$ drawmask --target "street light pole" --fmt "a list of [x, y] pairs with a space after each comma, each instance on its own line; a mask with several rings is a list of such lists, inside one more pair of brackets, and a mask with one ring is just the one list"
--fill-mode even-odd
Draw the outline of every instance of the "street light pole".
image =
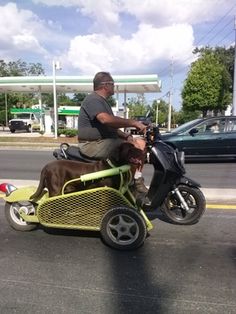
[[167, 128], [169, 132], [171, 129], [171, 122], [172, 108], [171, 103], [172, 105], [172, 91], [169, 91], [169, 98], [168, 113], [168, 124]]
[[60, 64], [59, 62], [55, 62], [55, 60], [54, 59], [52, 64], [53, 66], [53, 93], [54, 111], [54, 138], [57, 139], [58, 137], [58, 117], [57, 102], [56, 85], [56, 70], [62, 69], [60, 68]]
[[157, 127], [158, 123], [158, 119], [159, 117], [158, 118], [159, 114], [159, 106], [160, 100], [156, 100], [156, 118], [155, 123]]
[[43, 122], [43, 114], [42, 101], [41, 86], [39, 86], [38, 97], [39, 102], [40, 116], [40, 131], [45, 131], [45, 128]]
[[5, 124], [7, 128], [8, 126], [8, 106], [7, 93], [5, 93]]
[[169, 93], [169, 100], [168, 115], [168, 131], [172, 130], [171, 129], [171, 122], [172, 108], [172, 104], [173, 98], [172, 100], [173, 92], [173, 60], [172, 58], [171, 65], [171, 85]]
[[233, 98], [232, 111], [232, 115], [236, 115], [236, 17], [234, 18], [234, 22], [235, 38], [235, 43], [234, 50], [235, 48], [234, 63], [234, 76], [233, 93]]

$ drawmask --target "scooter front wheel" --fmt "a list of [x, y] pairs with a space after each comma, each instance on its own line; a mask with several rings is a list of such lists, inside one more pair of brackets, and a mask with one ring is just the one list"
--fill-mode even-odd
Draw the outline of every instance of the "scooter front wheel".
[[30, 202], [18, 203], [20, 202], [9, 203], [7, 202], [5, 206], [5, 215], [8, 222], [10, 226], [14, 229], [18, 231], [29, 231], [34, 230], [37, 226], [37, 224], [33, 223], [29, 223], [23, 220], [20, 215], [20, 211], [24, 211], [27, 214], [33, 214], [35, 213], [35, 209], [34, 205]]
[[116, 207], [118, 208], [113, 208], [106, 212], [102, 220], [101, 229], [101, 235], [105, 243], [111, 247], [121, 250], [131, 250], [140, 247], [143, 243], [147, 235], [147, 230], [145, 222], [143, 218], [139, 213], [132, 209], [127, 207]]
[[163, 205], [161, 209], [162, 212], [167, 218], [170, 222], [181, 225], [189, 225], [197, 223], [205, 210], [206, 204], [205, 198], [203, 194], [199, 189], [194, 187], [190, 187], [186, 185], [179, 185], [178, 188], [187, 205], [188, 205], [188, 210], [185, 209], [178, 196], [174, 192], [170, 192], [165, 200]]

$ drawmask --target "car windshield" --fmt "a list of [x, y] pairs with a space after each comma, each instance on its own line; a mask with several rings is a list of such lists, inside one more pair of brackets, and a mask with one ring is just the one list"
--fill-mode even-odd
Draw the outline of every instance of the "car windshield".
[[170, 133], [179, 133], [183, 132], [188, 129], [190, 128], [188, 127], [194, 126], [198, 123], [202, 121], [202, 119], [198, 118], [199, 119], [192, 120], [185, 123], [174, 129], [169, 132]]
[[17, 114], [16, 117], [18, 119], [30, 119], [30, 114], [28, 113], [23, 113], [21, 114]]

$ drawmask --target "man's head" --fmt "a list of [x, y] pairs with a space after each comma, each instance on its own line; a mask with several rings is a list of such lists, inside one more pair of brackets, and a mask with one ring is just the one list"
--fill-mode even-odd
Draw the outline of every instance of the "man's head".
[[108, 97], [113, 95], [114, 93], [114, 81], [110, 73], [108, 72], [98, 72], [93, 79], [94, 91], [101, 91], [103, 95], [103, 96]]

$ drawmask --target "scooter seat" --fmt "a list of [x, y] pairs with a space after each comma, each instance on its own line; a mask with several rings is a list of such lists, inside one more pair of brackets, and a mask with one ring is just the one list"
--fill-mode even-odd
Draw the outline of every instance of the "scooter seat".
[[76, 160], [84, 162], [91, 163], [95, 162], [99, 159], [91, 158], [82, 154], [79, 148], [80, 147], [74, 146], [69, 146], [67, 143], [66, 147], [62, 145], [61, 146], [61, 150], [63, 154], [64, 155], [65, 155], [67, 159], [72, 160]]

